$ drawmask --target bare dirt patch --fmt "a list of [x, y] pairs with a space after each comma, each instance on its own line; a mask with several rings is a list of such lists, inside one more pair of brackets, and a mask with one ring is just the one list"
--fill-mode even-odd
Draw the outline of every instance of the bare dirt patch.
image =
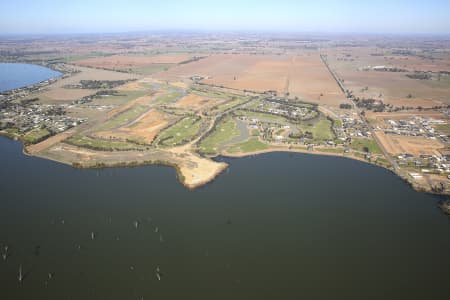
[[438, 111], [419, 111], [413, 110], [415, 111], [395, 112], [384, 112], [380, 113], [369, 111], [366, 112], [366, 118], [368, 119], [379, 120], [381, 121], [385, 119], [400, 120], [404, 120], [412, 117], [416, 117], [418, 116], [420, 117], [447, 120], [448, 118], [447, 116], [442, 113]]
[[37, 144], [26, 147], [26, 151], [30, 154], [35, 154], [49, 148], [54, 145], [70, 137], [74, 134], [75, 130], [73, 129], [62, 133], [58, 134], [47, 139]]
[[129, 140], [133, 140], [149, 144], [151, 143], [159, 132], [169, 124], [167, 116], [155, 110], [150, 110], [141, 116], [135, 121], [129, 125], [112, 130], [104, 131], [97, 132], [93, 134], [96, 137], [104, 139], [118, 140], [125, 141]]
[[223, 102], [223, 100], [221, 99], [214, 99], [195, 94], [189, 94], [178, 101], [173, 105], [174, 107], [181, 108], [185, 108], [197, 110], [200, 109], [205, 109]]
[[421, 137], [413, 137], [403, 136], [389, 135], [379, 131], [375, 133], [382, 144], [387, 151], [392, 155], [396, 155], [408, 153], [418, 157], [423, 154], [432, 155], [440, 155], [438, 150], [445, 147], [442, 143], [436, 140], [429, 139]]

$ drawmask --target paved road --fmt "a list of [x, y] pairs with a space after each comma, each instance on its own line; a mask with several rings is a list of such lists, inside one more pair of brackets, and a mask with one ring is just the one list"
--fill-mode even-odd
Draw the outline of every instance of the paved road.
[[[361, 117], [362, 120], [369, 130], [372, 136], [379, 146], [383, 153], [386, 159], [387, 159], [394, 169], [396, 173], [400, 174], [400, 175], [404, 173], [399, 167], [396, 161], [391, 156], [376, 135], [374, 130], [373, 128], [362, 113], [363, 110], [358, 108], [356, 104], [352, 98], [351, 97], [347, 97], [347, 98], [352, 104], [354, 108]], [[344, 93], [345, 95], [345, 87], [338, 77], [328, 64], [328, 63], [325, 58], [321, 54], [320, 56], [323, 62], [341, 89]]]

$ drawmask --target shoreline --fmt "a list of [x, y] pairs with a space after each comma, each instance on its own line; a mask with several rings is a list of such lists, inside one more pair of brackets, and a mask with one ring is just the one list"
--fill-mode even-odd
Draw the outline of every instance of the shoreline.
[[318, 150], [311, 151], [300, 149], [284, 149], [280, 148], [274, 149], [267, 149], [243, 153], [233, 153], [223, 152], [219, 154], [205, 159], [211, 160], [211, 163], [216, 164], [215, 169], [200, 178], [186, 178], [193, 173], [189, 167], [179, 163], [161, 160], [141, 160], [109, 162], [82, 163], [66, 161], [58, 159], [37, 153], [31, 153], [27, 151], [27, 147], [20, 139], [14, 140], [9, 136], [0, 134], [1, 136], [21, 143], [22, 148], [22, 152], [25, 156], [32, 157], [37, 157], [59, 163], [78, 169], [96, 169], [120, 167], [157, 166], [162, 166], [173, 167], [176, 172], [176, 176], [179, 182], [187, 189], [192, 190], [207, 185], [213, 181], [230, 166], [224, 162], [219, 162], [213, 159], [221, 156], [227, 158], [242, 158], [261, 154], [272, 153], [295, 153], [326, 156], [350, 159], [373, 165], [384, 169], [391, 172], [400, 178], [412, 188], [417, 191], [440, 196], [450, 196], [444, 193], [439, 193], [428, 188], [428, 189], [413, 182], [407, 177], [399, 175], [392, 169], [358, 157], [351, 156], [347, 156], [343, 154], [331, 153]]
[[326, 152], [318, 150], [311, 151], [300, 149], [266, 149], [244, 153], [222, 153], [220, 156], [232, 158], [241, 158], [256, 155], [268, 153], [274, 153], [278, 152], [285, 153], [297, 153], [314, 155], [327, 156], [347, 159], [354, 160], [365, 163], [382, 168], [392, 173], [401, 179], [417, 192], [427, 193], [429, 194], [443, 196], [449, 196], [449, 194], [443, 193], [438, 193], [429, 188], [425, 188], [410, 180], [409, 177], [403, 176], [395, 172], [394, 168], [389, 168], [385, 166], [358, 157], [352, 156], [348, 156], [341, 154]]
[[[44, 64], [31, 63], [27, 62], [1, 62], [0, 60], [0, 63], [9, 64], [25, 64], [37, 66], [44, 68], [60, 73], [58, 76], [53, 76], [35, 83], [22, 86], [10, 89], [5, 89], [7, 90], [0, 91], [0, 94], [8, 95], [14, 93], [16, 93], [27, 90], [40, 87], [47, 81], [52, 80], [59, 80], [69, 72], [63, 72], [54, 68], [48, 66]], [[47, 87], [48, 84], [43, 85]]]

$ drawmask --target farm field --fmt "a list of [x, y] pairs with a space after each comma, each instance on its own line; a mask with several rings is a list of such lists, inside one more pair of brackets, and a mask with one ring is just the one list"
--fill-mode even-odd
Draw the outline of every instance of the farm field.
[[233, 89], [254, 91], [258, 92], [275, 91], [280, 95], [287, 95], [292, 98], [296, 97], [311, 102], [336, 106], [347, 101], [345, 97], [317, 54], [289, 56], [257, 55], [239, 55], [212, 55], [207, 58], [163, 72], [157, 74], [157, 78], [169, 80], [186, 80], [193, 76], [200, 76], [204, 78], [203, 83], [218, 86], [222, 86]]
[[[448, 72], [450, 68], [450, 57], [445, 56], [444, 58], [436, 59], [432, 59], [408, 55], [393, 55], [391, 51], [387, 51], [375, 48], [367, 48], [351, 49], [345, 48], [328, 51], [328, 60], [332, 68], [343, 81], [346, 88], [352, 91], [355, 96], [363, 98], [371, 98], [383, 100], [384, 104], [390, 104], [396, 107], [432, 107], [444, 104], [449, 104], [450, 88], [450, 82], [447, 75], [438, 76], [434, 74], [427, 80], [414, 79], [407, 76], [416, 72], [426, 72], [430, 71], [437, 72], [441, 71]], [[376, 71], [371, 68], [383, 66], [391, 68], [397, 68], [402, 71], [395, 72], [383, 71]]]
[[147, 75], [169, 68], [177, 64], [188, 60], [192, 58], [192, 55], [186, 54], [165, 54], [161, 55], [116, 55], [90, 58], [77, 60], [72, 63], [82, 66], [94, 68], [114, 70], [129, 71]]
[[86, 96], [94, 94], [98, 90], [88, 89], [68, 89], [63, 86], [78, 84], [82, 80], [118, 80], [137, 79], [139, 76], [135, 74], [122, 73], [83, 67], [76, 67], [80, 72], [66, 78], [59, 80], [53, 84], [47, 89], [37, 95], [43, 103], [57, 103], [74, 101]]
[[[117, 160], [129, 163], [160, 161], [174, 166], [198, 185], [216, 176], [206, 169], [210, 166], [219, 173], [225, 166], [202, 156], [230, 155], [243, 156], [255, 153], [288, 150], [347, 156], [372, 163], [385, 160], [384, 166], [395, 168], [406, 165], [398, 155], [406, 152], [416, 156], [422, 154], [436, 154], [443, 163], [440, 167], [423, 157], [421, 163], [445, 170], [450, 138], [448, 126], [450, 97], [450, 54], [447, 50], [449, 43], [443, 40], [422, 43], [412, 40], [378, 40], [327, 38], [300, 38], [292, 35], [279, 40], [266, 37], [248, 36], [244, 39], [198, 36], [107, 39], [97, 44], [91, 39], [60, 42], [42, 48], [32, 41], [23, 42], [28, 46], [12, 41], [25, 57], [25, 61], [42, 64], [63, 72], [65, 77], [23, 96], [20, 91], [4, 116], [2, 134], [18, 138], [27, 144], [27, 151], [33, 155], [47, 156], [71, 164], [80, 160], [85, 167], [100, 163], [111, 165]], [[23, 117], [10, 129], [14, 115]], [[4, 51], [7, 61], [14, 60]], [[381, 137], [372, 140], [374, 132]], [[371, 152], [370, 159], [364, 152]], [[58, 128], [66, 128], [62, 134]]]

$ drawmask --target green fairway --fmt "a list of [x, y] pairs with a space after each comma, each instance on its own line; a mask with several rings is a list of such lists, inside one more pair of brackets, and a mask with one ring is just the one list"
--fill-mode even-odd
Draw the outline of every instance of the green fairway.
[[37, 128], [27, 132], [23, 135], [22, 140], [27, 144], [32, 144], [37, 143], [45, 139], [51, 135], [51, 134], [48, 130], [44, 128], [44, 129]]
[[217, 154], [220, 150], [221, 146], [234, 137], [239, 135], [239, 131], [235, 122], [230, 116], [217, 124], [215, 130], [202, 141], [200, 145], [200, 152], [207, 154]]
[[118, 114], [118, 115], [99, 126], [99, 127], [95, 128], [95, 131], [101, 131], [110, 130], [125, 125], [138, 117], [142, 114], [147, 110], [148, 110], [148, 107], [139, 105], [135, 105], [127, 110]]
[[311, 132], [313, 136], [313, 140], [317, 141], [321, 141], [334, 140], [335, 136], [332, 130], [332, 122], [324, 117], [321, 117], [316, 121], [305, 123], [298, 125], [298, 128], [304, 132]]
[[169, 104], [174, 102], [179, 98], [183, 96], [183, 92], [181, 90], [175, 89], [168, 89], [167, 93], [156, 98], [155, 103], [160, 104]]
[[101, 103], [101, 104], [108, 105], [122, 105], [126, 103], [148, 94], [149, 94], [150, 90], [150, 89], [146, 91], [144, 90], [135, 90], [129, 91], [119, 90], [119, 93], [115, 95], [109, 96], [102, 96], [98, 98]]
[[174, 146], [184, 144], [190, 141], [197, 135], [202, 123], [200, 117], [190, 116], [182, 119], [172, 126], [162, 132], [158, 137], [156, 143], [166, 146]]
[[115, 141], [111, 141], [98, 139], [93, 139], [89, 137], [85, 136], [75, 136], [65, 140], [66, 143], [77, 146], [101, 151], [111, 151], [115, 150], [119, 151], [134, 150], [142, 150], [146, 147], [139, 145], [135, 144], [126, 142]]
[[372, 139], [358, 138], [353, 138], [352, 141], [350, 148], [361, 152], [367, 152], [364, 150], [369, 150], [370, 153], [377, 154], [382, 154], [382, 152], [380, 148], [377, 143], [373, 140]]
[[262, 122], [269, 123], [274, 123], [282, 125], [286, 125], [289, 124], [289, 120], [281, 116], [279, 116], [267, 113], [242, 110], [241, 110], [234, 111], [234, 115], [245, 116], [248, 118], [257, 119]]
[[246, 141], [232, 146], [228, 148], [228, 152], [232, 153], [236, 153], [243, 152], [241, 153], [251, 152], [268, 149], [269, 147], [268, 145], [262, 142], [257, 138], [251, 138]]
[[239, 97], [235, 97], [235, 99], [229, 101], [219, 105], [211, 110], [211, 112], [214, 114], [218, 114], [227, 111], [227, 110], [232, 108], [241, 104], [245, 101], [247, 100], [247, 98]]

